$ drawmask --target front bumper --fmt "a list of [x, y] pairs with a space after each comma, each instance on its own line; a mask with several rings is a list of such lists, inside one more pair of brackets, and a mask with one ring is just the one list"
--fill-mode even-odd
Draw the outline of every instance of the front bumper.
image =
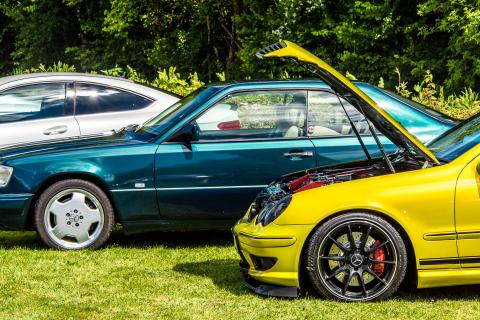
[[33, 194], [0, 194], [0, 230], [25, 230], [27, 220], [29, 207], [33, 197]]
[[[304, 242], [311, 229], [310, 225], [296, 225], [280, 226], [272, 223], [265, 227], [251, 223], [240, 223], [236, 224], [232, 230], [234, 238], [234, 242], [241, 259], [240, 266], [245, 279], [244, 284], [258, 294], [269, 296], [296, 297], [299, 291], [299, 270], [300, 258]], [[263, 265], [258, 261], [264, 261]]]

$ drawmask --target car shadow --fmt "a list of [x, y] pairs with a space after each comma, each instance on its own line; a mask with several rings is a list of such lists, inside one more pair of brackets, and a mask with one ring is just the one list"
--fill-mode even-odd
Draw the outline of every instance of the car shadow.
[[33, 250], [40, 249], [45, 249], [46, 247], [41, 241], [35, 232], [11, 231], [0, 231], [0, 249], [4, 250], [17, 249], [21, 248], [24, 249], [29, 249]]
[[[192, 248], [210, 246], [233, 247], [233, 241], [230, 231], [215, 231], [153, 232], [138, 234], [126, 235], [120, 230], [115, 230], [103, 248], [100, 250], [115, 246], [125, 248], [146, 248], [158, 246], [163, 246], [167, 248]], [[5, 250], [22, 248], [35, 250], [40, 249], [47, 249], [35, 232], [0, 231], [0, 248]]]
[[441, 300], [473, 300], [478, 301], [480, 298], [480, 287], [477, 285], [471, 285], [467, 286], [463, 286], [445, 287], [425, 289], [417, 289], [412, 287], [406, 288], [402, 288], [396, 293], [395, 297], [400, 300], [407, 301], [416, 302], [435, 302]]
[[[172, 270], [202, 277], [208, 277], [218, 289], [225, 290], [236, 295], [250, 295], [255, 296], [257, 295], [244, 286], [242, 277], [239, 270], [238, 260], [232, 259], [215, 259], [206, 261], [177, 264]], [[399, 291], [392, 297], [392, 299], [415, 303], [422, 302], [432, 303], [441, 300], [469, 300], [478, 301], [480, 298], [480, 286], [475, 286], [466, 286], [446, 287], [427, 289], [419, 289], [409, 286], [401, 287]], [[314, 298], [321, 299], [318, 295], [310, 290], [305, 293], [303, 293], [296, 299], [309, 299]], [[269, 298], [273, 300], [278, 298]]]
[[125, 248], [143, 248], [159, 246], [163, 246], [167, 248], [192, 248], [210, 246], [215, 246], [226, 247], [233, 246], [233, 239], [229, 231], [198, 231], [152, 232], [127, 235], [117, 231], [112, 234], [105, 247], [113, 246]]
[[210, 260], [197, 262], [183, 263], [175, 265], [173, 269], [174, 271], [202, 277], [206, 277], [210, 279], [216, 287], [222, 290], [225, 290], [235, 295], [248, 295], [253, 293], [244, 286], [243, 283], [242, 277], [239, 270], [239, 260], [233, 259], [214, 259]]
[[[142, 248], [146, 249], [157, 246], [163, 246], [167, 248], [198, 248], [208, 246], [233, 247], [233, 243], [230, 232], [226, 231], [166, 232], [153, 232], [141, 234], [125, 235], [120, 230], [116, 230], [104, 248], [114, 247], [133, 248]], [[212, 259], [204, 261], [176, 264], [173, 269], [175, 271], [211, 279], [215, 286], [236, 295], [250, 295], [255, 296], [255, 294], [243, 286], [242, 280], [237, 259]], [[394, 295], [394, 299], [409, 302], [434, 302], [440, 300], [455, 300], [476, 301], [480, 300], [480, 285], [447, 287], [427, 289], [419, 289], [409, 286], [404, 286]], [[40, 240], [35, 232], [0, 232], [0, 249], [5, 250], [19, 249], [42, 250], [48, 249]], [[302, 295], [299, 299], [305, 299], [315, 295], [310, 290], [307, 294]]]

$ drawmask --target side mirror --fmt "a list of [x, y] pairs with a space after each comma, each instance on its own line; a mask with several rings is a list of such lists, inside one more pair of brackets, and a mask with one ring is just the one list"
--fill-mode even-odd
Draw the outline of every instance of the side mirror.
[[181, 131], [181, 137], [184, 142], [188, 143], [196, 141], [198, 141], [200, 132], [198, 125], [195, 123], [190, 123], [183, 127]]

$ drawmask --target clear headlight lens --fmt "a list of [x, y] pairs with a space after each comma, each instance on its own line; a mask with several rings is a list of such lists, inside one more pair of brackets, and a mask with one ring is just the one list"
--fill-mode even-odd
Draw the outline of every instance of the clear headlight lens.
[[292, 197], [291, 195], [287, 195], [275, 204], [267, 204], [263, 210], [260, 213], [257, 219], [257, 223], [261, 223], [264, 227], [270, 223], [279, 217], [286, 209], [289, 205], [291, 201]]
[[9, 182], [13, 172], [13, 168], [1, 165], [0, 166], [0, 187], [4, 187], [8, 185]]

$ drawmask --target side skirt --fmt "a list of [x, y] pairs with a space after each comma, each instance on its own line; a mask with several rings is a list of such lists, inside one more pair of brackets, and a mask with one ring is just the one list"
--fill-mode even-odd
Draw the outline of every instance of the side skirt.
[[425, 270], [418, 270], [418, 288], [426, 288], [439, 287], [450, 286], [465, 285], [480, 284], [480, 268], [470, 268], [466, 269], [465, 268], [461, 269], [447, 269]]

